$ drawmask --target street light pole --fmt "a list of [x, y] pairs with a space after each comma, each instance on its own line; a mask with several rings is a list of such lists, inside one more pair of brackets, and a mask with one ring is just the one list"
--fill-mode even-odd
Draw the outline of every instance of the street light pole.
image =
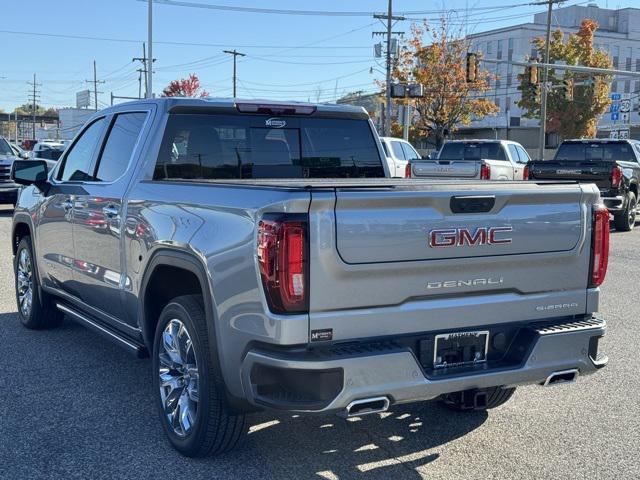
[[390, 136], [391, 134], [391, 60], [392, 20], [392, 10], [393, 12], [392, 0], [388, 0], [387, 25], [387, 37], [386, 60], [386, 93], [385, 116], [384, 129], [385, 135]]

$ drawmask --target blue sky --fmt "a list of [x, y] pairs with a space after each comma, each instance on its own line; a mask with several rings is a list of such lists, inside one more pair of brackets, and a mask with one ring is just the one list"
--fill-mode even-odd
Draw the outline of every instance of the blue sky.
[[[220, 51], [236, 48], [248, 56], [238, 61], [239, 80], [237, 96], [246, 97], [331, 101], [338, 95], [355, 90], [371, 91], [375, 89], [374, 80], [382, 78], [380, 73], [369, 74], [370, 67], [381, 71], [382, 61], [376, 66], [372, 45], [380, 39], [372, 38], [372, 31], [383, 29], [379, 22], [368, 16], [299, 16], [235, 12], [159, 4], [154, 5], [154, 51], [155, 63], [154, 90], [157, 94], [170, 80], [196, 73], [207, 90], [214, 96], [231, 96], [232, 60]], [[72, 106], [75, 102], [75, 92], [90, 87], [84, 80], [92, 78], [92, 61], [97, 60], [98, 77], [106, 81], [101, 87], [100, 106], [108, 105], [110, 91], [117, 95], [138, 96], [138, 65], [132, 58], [140, 56], [147, 33], [147, 4], [138, 0], [1, 0], [0, 5], [0, 40], [2, 47], [0, 60], [0, 90], [0, 108], [9, 111], [27, 101], [28, 81], [37, 73], [42, 106]], [[394, 0], [394, 11], [419, 11], [458, 10], [458, 21], [467, 20], [465, 29], [470, 33], [528, 21], [543, 7], [527, 6], [505, 8], [502, 0], [449, 0], [445, 2], [428, 2], [424, 0]], [[269, 0], [189, 0], [193, 3], [281, 9], [366, 12], [385, 11], [387, 0], [325, 0], [321, 1]], [[619, 0], [614, 7], [634, 6], [637, 0]], [[411, 21], [398, 23], [395, 29], [409, 32]], [[417, 19], [423, 17], [436, 18], [438, 13], [411, 15]], [[513, 4], [526, 4], [526, 1], [512, 0]], [[63, 38], [56, 35], [94, 38]], [[607, 1], [598, 1], [599, 6], [606, 7]], [[579, 3], [573, 0], [568, 5]]]

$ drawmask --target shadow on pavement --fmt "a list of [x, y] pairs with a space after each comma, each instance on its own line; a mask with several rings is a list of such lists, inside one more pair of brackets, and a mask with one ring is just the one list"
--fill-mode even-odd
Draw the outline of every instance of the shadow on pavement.
[[6, 359], [3, 389], [12, 399], [12, 415], [0, 414], [0, 465], [15, 478], [35, 477], [66, 478], [70, 475], [91, 478], [156, 478], [178, 471], [182, 478], [272, 478], [277, 479], [422, 478], [416, 468], [423, 466], [422, 473], [428, 475], [428, 464], [441, 457], [440, 447], [480, 427], [488, 417], [485, 412], [454, 413], [436, 403], [428, 402], [394, 407], [391, 411], [347, 421], [334, 415], [310, 416], [263, 412], [249, 417], [250, 430], [246, 442], [235, 451], [214, 458], [187, 459], [175, 452], [165, 440], [155, 407], [149, 360], [138, 360], [83, 327], [67, 320], [55, 330], [29, 331], [21, 326], [16, 313], [0, 314], [3, 341], [0, 345], [0, 356]]

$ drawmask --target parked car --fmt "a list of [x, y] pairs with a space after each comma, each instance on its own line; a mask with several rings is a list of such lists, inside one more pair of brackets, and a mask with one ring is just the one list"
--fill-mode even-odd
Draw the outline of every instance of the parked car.
[[29, 153], [14, 143], [9, 143], [10, 146], [14, 153], [14, 155], [22, 159], [28, 159], [29, 157]]
[[66, 147], [65, 143], [58, 141], [38, 141], [34, 146], [30, 156], [31, 159], [39, 159], [53, 161], [57, 161]]
[[638, 208], [638, 186], [640, 182], [640, 140], [580, 139], [563, 141], [557, 150], [553, 160], [532, 162], [529, 167], [529, 177], [534, 180], [575, 180], [581, 182], [594, 183], [598, 186], [605, 205], [611, 212], [616, 229], [622, 231], [630, 231], [635, 225]]
[[4, 138], [0, 136], [0, 204], [15, 204], [17, 197], [17, 193], [19, 186], [10, 179], [13, 162], [19, 158], [14, 151], [8, 141]]
[[407, 141], [393, 137], [380, 137], [381, 142], [385, 153], [385, 157], [388, 165], [390, 176], [394, 177], [407, 178], [408, 168], [409, 162], [421, 159], [420, 155], [414, 147]]
[[139, 356], [151, 355], [154, 390], [161, 423], [172, 445], [186, 456], [198, 456], [230, 450], [245, 433], [245, 415], [260, 409], [306, 413], [335, 413], [348, 417], [384, 412], [392, 405], [438, 399], [458, 410], [495, 408], [509, 400], [519, 384], [556, 385], [600, 370], [608, 361], [598, 348], [606, 323], [594, 314], [608, 261], [608, 214], [594, 185], [499, 182], [438, 182], [389, 178], [382, 146], [364, 109], [341, 105], [174, 98], [127, 102], [94, 114], [48, 176], [44, 161], [15, 161], [14, 179], [23, 185], [13, 219], [11, 245], [15, 261], [17, 313], [24, 326], [33, 329], [57, 326], [65, 314]]
[[412, 178], [448, 178], [494, 180], [521, 180], [526, 179], [526, 165], [531, 160], [525, 149], [519, 143], [506, 140], [456, 140], [446, 142], [439, 152], [436, 159], [429, 159], [418, 161], [412, 161], [409, 172]]

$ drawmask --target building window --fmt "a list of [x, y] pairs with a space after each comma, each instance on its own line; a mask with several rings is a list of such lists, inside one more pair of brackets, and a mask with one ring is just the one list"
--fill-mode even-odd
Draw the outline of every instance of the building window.
[[532, 48], [530, 54], [530, 59], [537, 59], [538, 55], [538, 53], [536, 48]]
[[630, 80], [626, 80], [624, 84], [624, 93], [630, 93], [631, 87], [631, 82]]
[[498, 40], [497, 43], [497, 54], [496, 58], [498, 59], [502, 59], [503, 47], [503, 42], [502, 40]]
[[495, 101], [495, 105], [497, 106], [499, 111], [501, 111], [501, 102], [499, 97], [496, 97]]
[[639, 58], [637, 59], [636, 60], [636, 71], [640, 71], [640, 58]]
[[611, 84], [611, 92], [617, 92], [618, 90], [617, 86], [618, 82], [617, 81], [613, 81]]
[[492, 41], [488, 41], [487, 44], [487, 54], [492, 54], [493, 52], [493, 43]]
[[509, 111], [511, 107], [511, 97], [507, 96], [505, 102], [505, 111]]
[[513, 76], [510, 72], [507, 76], [506, 83], [507, 87], [511, 87], [512, 83], [512, 78]]

